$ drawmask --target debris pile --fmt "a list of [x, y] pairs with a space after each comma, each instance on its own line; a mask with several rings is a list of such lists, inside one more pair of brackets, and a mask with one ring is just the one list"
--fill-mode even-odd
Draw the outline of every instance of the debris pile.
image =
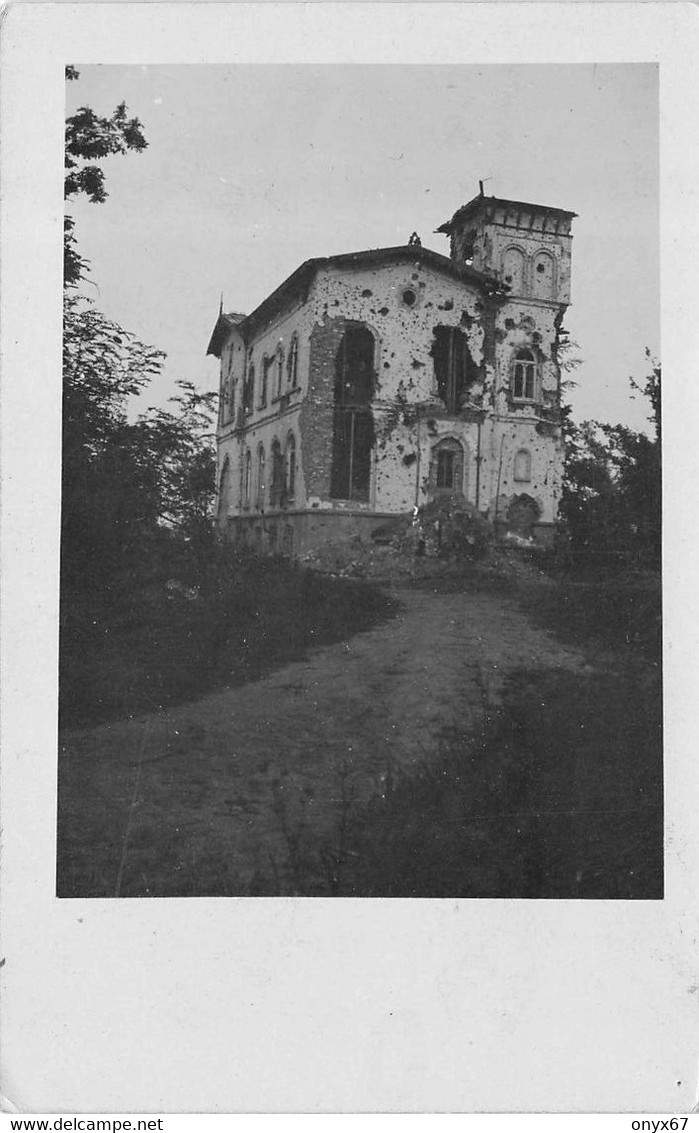
[[487, 557], [493, 542], [492, 527], [470, 505], [454, 496], [430, 503], [408, 515], [400, 515], [375, 529], [370, 539], [364, 541], [358, 537], [347, 543], [327, 544], [302, 556], [301, 563], [337, 577], [378, 578], [421, 578], [463, 571], [464, 566]]

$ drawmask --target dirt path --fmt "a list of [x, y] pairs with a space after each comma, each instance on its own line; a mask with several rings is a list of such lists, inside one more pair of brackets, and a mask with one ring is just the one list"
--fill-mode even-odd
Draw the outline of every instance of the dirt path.
[[264, 679], [156, 714], [67, 734], [63, 742], [60, 798], [61, 892], [91, 895], [188, 895], [247, 893], [252, 878], [268, 878], [271, 892], [292, 892], [293, 856], [300, 837], [311, 829], [316, 837], [331, 830], [348, 799], [363, 799], [385, 790], [392, 775], [435, 757], [439, 732], [451, 724], [466, 726], [497, 700], [507, 674], [518, 667], [578, 669], [585, 664], [582, 655], [558, 642], [553, 635], [532, 625], [523, 612], [497, 595], [482, 593], [441, 594], [404, 588], [396, 594], [404, 608], [396, 618], [347, 642], [320, 648], [305, 660], [291, 663]]

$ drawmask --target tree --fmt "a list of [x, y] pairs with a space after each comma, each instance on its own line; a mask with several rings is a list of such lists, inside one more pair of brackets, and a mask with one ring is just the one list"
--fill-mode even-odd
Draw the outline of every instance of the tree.
[[[130, 151], [141, 152], [148, 146], [138, 118], [128, 118], [126, 104], [121, 102], [109, 118], [97, 116], [89, 107], [82, 107], [66, 121], [65, 140], [65, 168], [64, 195], [66, 202], [79, 194], [85, 194], [92, 203], [103, 203], [107, 197], [102, 167], [95, 163], [111, 155], [124, 154]], [[90, 269], [78, 252], [73, 218], [67, 214], [64, 219], [64, 283], [74, 288]], [[79, 79], [79, 73], [74, 66], [67, 66], [65, 79], [72, 81]]]
[[646, 350], [652, 370], [642, 382], [630, 379], [631, 388], [649, 400], [651, 409], [649, 420], [654, 424], [654, 438], [620, 424], [613, 425], [592, 421], [576, 425], [567, 414], [565, 428], [567, 453], [560, 513], [569, 530], [574, 553], [615, 557], [646, 566], [657, 567], [660, 561], [661, 541], [661, 367]]
[[[211, 444], [214, 393], [200, 394], [190, 382], [181, 382], [171, 410], [151, 409], [131, 421], [128, 410], [131, 400], [142, 393], [162, 368], [165, 353], [142, 342], [101, 313], [77, 289], [89, 270], [77, 249], [72, 217], [66, 216], [63, 375], [62, 556], [63, 581], [69, 588], [103, 590], [121, 577], [145, 570], [152, 551], [162, 545], [164, 533], [176, 531], [186, 538], [206, 526], [213, 495], [215, 458]], [[147, 144], [138, 118], [128, 117], [124, 102], [108, 117], [101, 117], [88, 107], [81, 107], [66, 123], [65, 199], [84, 193], [92, 203], [102, 203], [107, 197], [103, 170], [98, 163], [109, 155], [143, 150]], [[68, 80], [79, 78], [74, 67], [66, 70]]]
[[138, 418], [136, 425], [144, 448], [149, 454], [157, 473], [159, 500], [158, 521], [171, 529], [178, 531], [187, 538], [192, 538], [208, 526], [215, 489], [215, 452], [212, 444], [217, 398], [216, 392], [200, 393], [191, 382], [179, 381], [179, 395], [170, 399], [170, 403], [178, 408], [174, 411], [152, 408]]
[[122, 569], [125, 558], [132, 554], [146, 532], [156, 521], [159, 509], [157, 472], [127, 416], [127, 403], [160, 371], [164, 353], [146, 345], [69, 292], [64, 300], [63, 378], [62, 551], [63, 583], [85, 587], [89, 581], [99, 587]]

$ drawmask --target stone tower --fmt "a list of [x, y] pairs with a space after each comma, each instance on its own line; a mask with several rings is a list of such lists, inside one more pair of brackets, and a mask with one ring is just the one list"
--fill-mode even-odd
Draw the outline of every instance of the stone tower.
[[548, 306], [566, 307], [570, 302], [571, 246], [571, 222], [577, 214], [560, 209], [485, 196], [481, 194], [459, 209], [450, 220], [436, 230], [450, 237], [452, 259], [459, 264], [467, 265], [490, 275], [509, 287], [511, 298]]

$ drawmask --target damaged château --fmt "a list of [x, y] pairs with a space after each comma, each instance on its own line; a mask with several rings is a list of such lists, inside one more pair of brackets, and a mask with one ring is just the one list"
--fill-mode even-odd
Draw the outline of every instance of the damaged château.
[[367, 537], [377, 527], [441, 497], [454, 497], [491, 521], [497, 532], [513, 531], [546, 544], [553, 536], [562, 477], [561, 384], [558, 356], [563, 316], [570, 301], [571, 225], [575, 212], [486, 196], [482, 192], [436, 230], [450, 238], [449, 257], [423, 247], [415, 233], [407, 245], [308, 259], [250, 314], [220, 313], [207, 350], [221, 362], [221, 390], [218, 429], [218, 524], [231, 539], [273, 553], [302, 554], [323, 544]]

